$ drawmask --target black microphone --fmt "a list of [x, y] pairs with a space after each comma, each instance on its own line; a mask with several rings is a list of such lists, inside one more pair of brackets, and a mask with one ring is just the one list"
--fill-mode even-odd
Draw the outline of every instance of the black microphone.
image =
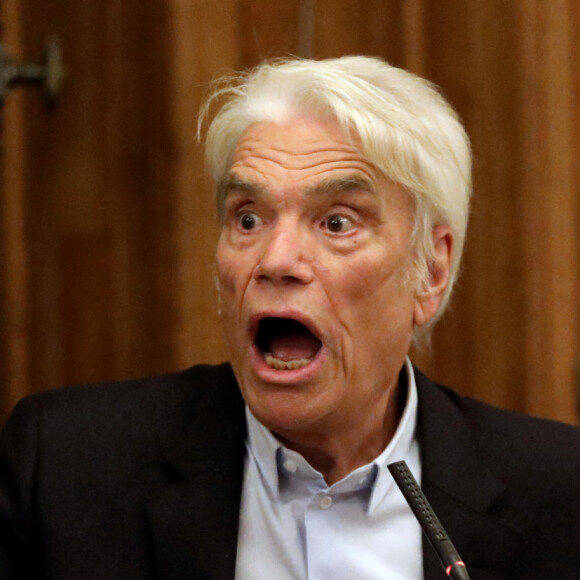
[[426, 536], [436, 552], [448, 576], [454, 580], [470, 580], [464, 564], [421, 489], [408, 467], [405, 461], [398, 461], [387, 466], [402, 493], [422, 528]]

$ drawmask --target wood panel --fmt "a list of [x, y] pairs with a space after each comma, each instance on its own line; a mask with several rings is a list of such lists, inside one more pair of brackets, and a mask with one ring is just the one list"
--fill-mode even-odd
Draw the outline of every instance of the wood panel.
[[575, 409], [569, 404], [573, 399], [574, 363], [577, 352], [575, 320], [578, 314], [576, 306], [577, 271], [578, 257], [575, 253], [574, 238], [577, 233], [575, 167], [580, 159], [574, 147], [573, 126], [574, 110], [580, 103], [574, 103], [574, 66], [579, 71], [573, 48], [574, 29], [568, 13], [573, 4], [567, 0], [557, 0], [551, 3], [535, 2], [520, 3], [519, 10], [522, 38], [522, 58], [525, 74], [522, 80], [525, 93], [520, 112], [524, 127], [522, 164], [525, 169], [521, 185], [527, 196], [522, 202], [522, 237], [524, 241], [524, 273], [526, 328], [524, 345], [527, 365], [525, 401], [527, 410], [538, 415], [557, 416], [570, 421], [575, 417]]
[[197, 145], [195, 137], [199, 107], [212, 79], [235, 70], [237, 63], [237, 37], [245, 32], [238, 27], [236, 5], [232, 0], [212, 0], [201, 2], [172, 2], [169, 15], [172, 33], [169, 46], [171, 78], [168, 89], [171, 112], [170, 126], [173, 149], [173, 164], [171, 170], [174, 187], [175, 220], [173, 231], [167, 232], [171, 238], [177, 261], [175, 270], [165, 280], [165, 284], [175, 288], [176, 325], [174, 329], [174, 353], [177, 366], [183, 367], [202, 362], [216, 363], [224, 360], [224, 350], [220, 325], [218, 320], [214, 278], [214, 256], [219, 226], [214, 206], [213, 186], [205, 167], [201, 148]]
[[572, 141], [571, 122], [579, 102], [572, 103], [572, 83], [579, 70], [573, 70], [568, 4], [524, 3], [486, 2], [427, 4], [426, 74], [439, 83], [463, 116], [473, 142], [475, 195], [464, 268], [452, 312], [437, 331], [432, 366], [435, 375], [466, 392], [502, 406], [574, 422], [577, 416], [573, 384], [577, 319], [575, 286], [578, 275], [578, 255], [575, 251], [577, 192], [570, 173], [578, 160]]
[[[27, 249], [24, 226], [25, 214], [24, 202], [25, 188], [24, 184], [25, 164], [23, 153], [23, 132], [24, 122], [22, 105], [23, 95], [18, 93], [10, 95], [11, 115], [3, 114], [1, 121], [2, 151], [0, 221], [0, 296], [1, 300], [0, 323], [0, 334], [2, 347], [0, 351], [0, 369], [5, 387], [0, 398], [4, 412], [0, 412], [0, 422], [6, 409], [29, 391], [29, 360], [28, 335], [26, 323], [28, 270]], [[21, 54], [22, 42], [20, 26], [20, 5], [15, 2], [9, 4], [5, 2], [0, 5], [2, 26], [2, 41], [9, 56]], [[7, 22], [15, 24], [9, 27], [5, 26]]]
[[463, 391], [502, 406], [515, 407], [520, 397], [519, 390], [522, 384], [521, 345], [515, 337], [521, 336], [523, 324], [521, 304], [523, 290], [520, 283], [523, 265], [518, 228], [518, 203], [517, 192], [519, 150], [517, 117], [513, 114], [517, 106], [517, 40], [513, 34], [515, 15], [504, 2], [492, 0], [486, 2], [460, 3], [447, 2], [438, 7], [428, 2], [425, 19], [430, 24], [426, 31], [424, 73], [440, 86], [462, 117], [472, 141], [474, 161], [474, 195], [463, 269], [449, 313], [435, 333], [433, 375]]
[[358, 0], [317, 0], [315, 15], [316, 19], [315, 58], [335, 57], [347, 54], [363, 54], [381, 57], [396, 65], [402, 65], [405, 51], [403, 16], [404, 0], [395, 0], [387, 2], [378, 0], [371, 0], [363, 3]]
[[[61, 1], [45, 3], [22, 2], [20, 17], [7, 22], [6, 29], [15, 29], [22, 23], [23, 37], [18, 57], [38, 56], [48, 35], [60, 35], [69, 75], [59, 105], [48, 111], [32, 89], [6, 104], [5, 117], [21, 116], [25, 119], [16, 138], [21, 139], [23, 230], [27, 253], [18, 266], [26, 269], [26, 304], [20, 315], [26, 334], [27, 369], [26, 390], [30, 391], [70, 383], [129, 376], [143, 369], [152, 373], [170, 364], [173, 353], [158, 351], [156, 336], [167, 335], [168, 320], [161, 316], [163, 295], [157, 293], [157, 267], [168, 227], [164, 221], [162, 187], [167, 171], [162, 167], [164, 114], [166, 110], [151, 87], [153, 76], [162, 86], [165, 52], [157, 43], [156, 29], [163, 28], [163, 18], [144, 15], [139, 3], [91, 4]], [[10, 383], [9, 404], [21, 395], [21, 389]], [[11, 264], [8, 285], [14, 293], [13, 278], [17, 265]], [[6, 180], [6, 191], [15, 192], [15, 176]], [[15, 148], [14, 136], [6, 137], [6, 147]], [[14, 171], [13, 160], [6, 160], [7, 171]], [[14, 331], [10, 331], [9, 342], [14, 345]]]
[[241, 68], [254, 66], [263, 59], [288, 56], [298, 54], [300, 42], [300, 19], [303, 0], [288, 0], [284, 2], [272, 2], [268, 0], [239, 0], [237, 12], [240, 33], [238, 37], [237, 58], [236, 67]]
[[473, 140], [475, 197], [463, 273], [450, 314], [436, 331], [432, 355], [417, 358], [437, 379], [501, 406], [574, 421], [574, 369], [580, 338], [580, 323], [576, 306], [580, 299], [580, 217], [579, 196], [580, 72], [577, 64], [579, 8], [575, 0], [505, 2], [501, 0], [292, 0], [283, 3], [260, 0], [105, 0], [99, 3], [21, 0], [2, 4], [6, 45], [14, 55], [35, 57], [49, 34], [60, 34], [69, 71], [65, 91], [57, 107], [47, 111], [34, 91], [13, 92], [4, 110], [3, 154], [1, 370], [6, 378], [3, 407], [8, 408], [24, 393], [63, 384], [149, 374], [202, 362], [219, 362], [224, 356], [213, 279], [213, 254], [219, 228], [214, 209], [212, 188], [195, 135], [197, 110], [211, 78], [269, 57], [297, 54], [328, 57], [351, 53], [377, 55], [435, 80], [457, 108]]
[[[574, 101], [574, 113], [571, 125], [573, 132], [573, 149], [576, 153], [574, 179], [575, 203], [574, 214], [576, 218], [575, 236], [576, 244], [575, 277], [576, 282], [575, 301], [576, 305], [580, 304], [580, 159], [580, 115], [577, 111], [580, 107], [580, 64], [575, 59], [573, 73], [574, 85], [573, 89]], [[574, 55], [580, 54], [580, 3], [572, 2], [570, 8], [570, 19], [573, 24], [572, 51]], [[576, 329], [575, 378], [577, 407], [580, 415], [580, 313], [576, 311]]]

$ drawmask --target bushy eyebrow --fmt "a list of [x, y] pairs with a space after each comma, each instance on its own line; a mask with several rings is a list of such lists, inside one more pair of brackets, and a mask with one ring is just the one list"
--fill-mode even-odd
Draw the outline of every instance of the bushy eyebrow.
[[[307, 197], [313, 197], [356, 190], [360, 190], [375, 194], [375, 187], [371, 181], [360, 175], [356, 174], [339, 176], [322, 180], [306, 190]], [[240, 178], [234, 174], [229, 174], [225, 179], [220, 182], [218, 189], [220, 199], [224, 200], [230, 192], [235, 191], [242, 193], [262, 194], [267, 190], [262, 185], [249, 181]]]
[[370, 180], [358, 174], [339, 176], [322, 180], [306, 191], [307, 195], [313, 196], [338, 193], [359, 190], [375, 194], [375, 187]]
[[247, 181], [240, 178], [234, 174], [229, 174], [217, 183], [217, 198], [218, 212], [221, 220], [223, 220], [225, 216], [225, 205], [228, 194], [233, 191], [237, 191], [242, 193], [253, 194], [257, 192], [262, 192], [262, 188], [258, 185], [252, 182]]
[[236, 191], [248, 193], [263, 192], [263, 188], [258, 184], [240, 178], [234, 174], [228, 174], [218, 185], [218, 194], [223, 200], [232, 191]]

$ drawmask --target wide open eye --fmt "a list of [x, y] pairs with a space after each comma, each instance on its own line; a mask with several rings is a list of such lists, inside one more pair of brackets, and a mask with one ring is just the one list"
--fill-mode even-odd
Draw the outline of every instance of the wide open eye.
[[324, 225], [331, 233], [346, 233], [354, 229], [355, 225], [351, 219], [345, 216], [341, 215], [331, 215], [325, 220]]
[[238, 215], [238, 222], [243, 230], [251, 230], [260, 225], [262, 221], [260, 217], [258, 217], [255, 213], [246, 211]]

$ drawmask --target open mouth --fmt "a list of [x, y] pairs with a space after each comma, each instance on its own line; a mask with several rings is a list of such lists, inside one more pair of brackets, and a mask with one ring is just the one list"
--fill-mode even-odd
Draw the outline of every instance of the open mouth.
[[322, 342], [303, 324], [293, 319], [269, 317], [260, 320], [256, 337], [256, 344], [266, 363], [270, 367], [277, 370], [295, 370], [306, 366], [316, 357], [322, 346]]

